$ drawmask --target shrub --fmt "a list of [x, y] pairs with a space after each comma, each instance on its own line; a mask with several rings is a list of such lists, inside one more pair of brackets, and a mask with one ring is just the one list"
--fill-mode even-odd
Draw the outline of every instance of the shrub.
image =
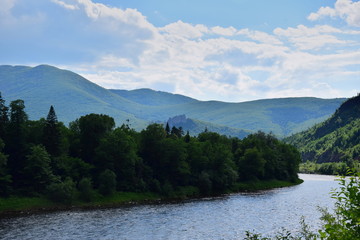
[[116, 189], [116, 174], [112, 171], [108, 169], [105, 169], [99, 176], [99, 192], [103, 195], [109, 195], [113, 194]]
[[47, 189], [49, 199], [53, 201], [62, 203], [67, 204], [71, 204], [72, 202], [75, 198], [76, 193], [76, 189], [75, 184], [71, 178], [66, 178], [63, 182], [55, 183], [50, 184], [48, 188]]
[[79, 181], [78, 185], [78, 189], [80, 194], [79, 196], [81, 200], [86, 201], [88, 202], [92, 200], [94, 196], [94, 191], [92, 186], [92, 182], [90, 178], [83, 178]]

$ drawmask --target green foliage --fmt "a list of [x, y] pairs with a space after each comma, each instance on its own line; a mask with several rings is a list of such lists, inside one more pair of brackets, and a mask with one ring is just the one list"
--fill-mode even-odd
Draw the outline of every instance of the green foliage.
[[26, 178], [26, 186], [31, 189], [31, 192], [43, 192], [47, 186], [57, 180], [53, 174], [52, 170], [50, 166], [50, 157], [43, 145], [36, 145], [30, 148], [30, 154], [26, 156], [26, 161], [24, 171]]
[[[316, 163], [308, 161], [307, 162], [300, 164], [299, 172], [304, 173], [314, 174], [337, 175], [347, 175], [348, 164], [344, 162], [321, 163]], [[351, 165], [355, 169], [360, 170], [360, 164], [356, 162]]]
[[7, 161], [7, 155], [6, 155], [2, 152], [4, 147], [4, 143], [2, 139], [0, 137], [0, 187], [0, 196], [8, 196], [10, 192], [11, 187], [10, 185], [12, 181], [11, 179], [11, 175], [8, 174]]
[[94, 168], [93, 165], [87, 163], [82, 160], [82, 159], [64, 155], [58, 157], [54, 157], [53, 160], [52, 168], [55, 174], [61, 176], [64, 180], [64, 178], [69, 177], [75, 181], [77, 182], [79, 181], [84, 177], [90, 177], [91, 175], [91, 170]]
[[71, 178], [66, 178], [64, 181], [50, 184], [47, 188], [47, 195], [52, 201], [61, 203], [66, 204], [70, 204], [75, 200], [76, 194], [76, 188], [75, 184]]
[[297, 233], [292, 233], [285, 229], [278, 233], [273, 237], [264, 237], [259, 234], [246, 231], [246, 240], [269, 240], [273, 239], [292, 240], [314, 240], [318, 239], [327, 240], [351, 240], [360, 239], [360, 172], [355, 173], [352, 171], [347, 172], [351, 177], [345, 177], [343, 176], [338, 179], [340, 188], [335, 190], [331, 193], [332, 198], [336, 199], [335, 208], [333, 213], [331, 213], [326, 209], [320, 208], [322, 215], [321, 219], [323, 223], [322, 227], [317, 234], [309, 230], [309, 226], [305, 222], [303, 217], [301, 220], [301, 231]]
[[128, 133], [126, 129], [121, 128], [117, 128], [101, 139], [98, 147], [95, 152], [96, 155], [94, 164], [99, 172], [108, 169], [112, 170], [117, 176], [117, 185], [119, 190], [126, 191], [134, 191], [137, 184], [140, 180], [138, 175], [137, 168], [141, 163], [141, 159], [137, 155], [137, 150], [138, 146], [134, 138]]
[[105, 169], [99, 176], [99, 181], [98, 179], [99, 187], [99, 192], [103, 195], [110, 195], [114, 193], [116, 189], [116, 174], [112, 171], [108, 169]]
[[26, 152], [26, 122], [28, 119], [25, 109], [24, 101], [20, 99], [10, 102], [10, 121], [8, 125], [6, 130], [7, 134], [5, 140], [5, 152], [9, 157], [8, 165], [14, 182], [14, 185], [18, 187], [24, 184], [24, 178], [22, 170], [24, 167], [24, 163]]
[[113, 129], [115, 125], [114, 119], [106, 115], [100, 114], [89, 114], [79, 118], [80, 141], [81, 151], [81, 156], [83, 160], [89, 163], [93, 163], [93, 159], [95, 154], [95, 150], [98, 146], [102, 137], [103, 137]]
[[51, 105], [49, 112], [46, 119], [45, 124], [43, 131], [43, 145], [44, 145], [46, 149], [51, 155], [56, 156], [60, 155], [61, 149], [61, 134], [60, 127], [58, 123], [56, 114], [53, 106]]
[[251, 180], [251, 178], [263, 178], [264, 174], [264, 171], [265, 161], [262, 157], [259, 151], [255, 148], [251, 148], [245, 150], [244, 156], [241, 157], [239, 161], [239, 168], [241, 172], [244, 179], [247, 180]]
[[4, 138], [6, 134], [6, 129], [8, 122], [9, 124], [9, 119], [8, 112], [9, 108], [5, 105], [5, 101], [2, 97], [1, 92], [0, 93], [0, 138]]
[[94, 197], [95, 192], [94, 192], [91, 179], [89, 178], [83, 178], [79, 181], [78, 186], [78, 188], [80, 196], [80, 199], [87, 202], [90, 202]]
[[332, 116], [324, 122], [316, 125], [306, 131], [294, 135], [284, 140], [292, 144], [300, 150], [304, 163], [309, 160], [317, 163], [330, 162], [344, 162], [350, 168], [354, 167], [360, 159], [360, 107], [359, 103], [360, 99], [360, 95], [359, 95], [344, 102]]
[[347, 178], [342, 177], [338, 180], [341, 187], [339, 189], [332, 192], [332, 197], [336, 200], [334, 212], [333, 214], [322, 208], [322, 219], [324, 222], [323, 228], [320, 232], [321, 239], [335, 240], [340, 239], [345, 240], [349, 240], [360, 239], [360, 173], [356, 173], [356, 174]]
[[[283, 143], [270, 134], [259, 132], [242, 139], [232, 138], [206, 130], [197, 136], [184, 135], [181, 127], [164, 128], [162, 124], [151, 124], [140, 133], [130, 128], [130, 121], [115, 129], [114, 119], [106, 115], [90, 114], [81, 117], [71, 123], [68, 128], [56, 119], [55, 109], [51, 106], [47, 117], [36, 121], [27, 121], [24, 101], [18, 100], [12, 104], [12, 116], [24, 116], [11, 118], [6, 128], [5, 148], [4, 155], [1, 151], [4, 144], [0, 144], [0, 179], [1, 189], [13, 189], [15, 194], [20, 194], [36, 196], [47, 191], [49, 198], [55, 201], [68, 204], [76, 200], [87, 201], [98, 198], [97, 191], [105, 197], [120, 191], [145, 192], [150, 191], [162, 194], [162, 196], [183, 198], [189, 196], [218, 194], [244, 189], [239, 184], [244, 180], [253, 180], [261, 182], [270, 181], [270, 186], [279, 186], [278, 182], [290, 181], [296, 183], [298, 179], [297, 175], [299, 154], [292, 146]], [[14, 144], [16, 139], [20, 141], [19, 145]], [[45, 140], [50, 142], [41, 146]], [[11, 177], [15, 182], [10, 182]]]

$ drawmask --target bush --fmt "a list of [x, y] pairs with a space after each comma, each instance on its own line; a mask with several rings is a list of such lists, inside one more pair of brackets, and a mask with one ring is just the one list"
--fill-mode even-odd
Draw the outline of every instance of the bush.
[[63, 182], [55, 183], [50, 184], [48, 188], [47, 189], [49, 199], [55, 202], [58, 202], [66, 204], [71, 204], [75, 198], [76, 193], [76, 189], [75, 184], [72, 180], [71, 178], [66, 178]]
[[116, 189], [116, 174], [112, 171], [108, 169], [105, 169], [99, 176], [99, 192], [103, 195], [109, 195], [113, 194]]
[[353, 240], [360, 239], [360, 173], [355, 173], [348, 171], [347, 175], [353, 175], [350, 177], [340, 177], [339, 181], [340, 187], [339, 189], [332, 192], [332, 198], [336, 199], [334, 213], [330, 213], [325, 209], [320, 209], [322, 215], [321, 219], [324, 221], [322, 228], [318, 233], [314, 233], [309, 230], [309, 226], [302, 219], [301, 223], [302, 227], [301, 231], [297, 235], [285, 230], [279, 233], [274, 238], [264, 237], [258, 234], [247, 231], [245, 240], [269, 240], [273, 239], [290, 240], [313, 240], [318, 239], [325, 240]]
[[79, 181], [78, 185], [78, 189], [80, 194], [79, 196], [81, 200], [89, 202], [93, 199], [94, 195], [94, 191], [92, 186], [92, 182], [90, 178], [83, 178]]
[[342, 177], [338, 180], [341, 186], [339, 190], [332, 192], [332, 197], [336, 200], [334, 214], [330, 214], [327, 210], [323, 209], [321, 210], [323, 214], [322, 219], [324, 222], [323, 228], [320, 232], [321, 239], [336, 240], [334, 239], [349, 240], [360, 239], [360, 173], [358, 173], [348, 178]]

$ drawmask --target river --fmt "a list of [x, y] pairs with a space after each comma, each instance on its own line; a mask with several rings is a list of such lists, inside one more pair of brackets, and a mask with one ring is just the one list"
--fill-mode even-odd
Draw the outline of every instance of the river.
[[300, 178], [305, 179], [304, 183], [297, 186], [253, 193], [239, 193], [220, 197], [186, 201], [177, 203], [131, 206], [112, 209], [68, 211], [33, 215], [4, 219], [0, 219], [0, 239], [19, 239], [23, 240], [46, 239], [88, 239], [111, 240], [119, 239], [124, 240], [197, 239], [243, 239], [246, 230], [269, 235], [276, 233], [283, 227], [291, 231], [297, 231], [300, 227], [300, 220], [302, 216], [313, 229], [317, 229], [320, 224], [318, 206], [332, 209], [334, 201], [330, 196], [329, 192], [339, 184], [330, 176], [300, 174]]

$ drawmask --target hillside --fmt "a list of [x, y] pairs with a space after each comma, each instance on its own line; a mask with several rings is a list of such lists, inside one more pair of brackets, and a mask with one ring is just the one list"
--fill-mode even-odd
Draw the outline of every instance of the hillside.
[[33, 68], [22, 66], [0, 66], [0, 90], [4, 99], [8, 102], [18, 99], [24, 99], [27, 112], [30, 118], [35, 120], [46, 116], [49, 110], [50, 105], [54, 105], [57, 114], [60, 121], [67, 123], [89, 113], [101, 113], [111, 115], [119, 124], [129, 118], [133, 125], [141, 127], [147, 124], [147, 121], [137, 118], [127, 110], [130, 108], [136, 110], [142, 106], [123, 98], [101, 87], [70, 71], [63, 70], [47, 65], [41, 65]]
[[319, 163], [328, 162], [339, 162], [341, 161], [349, 163], [355, 160], [360, 160], [360, 93], [359, 95], [348, 100], [341, 105], [331, 117], [322, 123], [318, 124], [306, 131], [294, 135], [286, 139], [286, 141], [296, 146], [301, 152], [303, 161], [314, 161]]
[[198, 135], [204, 131], [205, 129], [211, 132], [217, 132], [227, 136], [237, 137], [241, 139], [245, 137], [251, 133], [250, 131], [243, 130], [215, 124], [198, 120], [194, 119], [187, 118], [186, 115], [180, 115], [168, 119], [167, 123], [168, 123], [171, 129], [174, 126], [178, 128], [181, 127], [186, 130], [190, 131], [192, 135]]
[[259, 100], [239, 103], [230, 103], [215, 101], [201, 101], [181, 95], [155, 91], [148, 89], [141, 89], [129, 91], [125, 90], [108, 90], [93, 83], [73, 72], [46, 65], [41, 65], [36, 67], [16, 66], [0, 66], [0, 90], [4, 99], [8, 102], [17, 99], [24, 99], [30, 119], [38, 119], [47, 115], [50, 105], [54, 105], [58, 118], [66, 124], [85, 114], [92, 113], [103, 113], [115, 118], [117, 125], [122, 125], [128, 118], [132, 127], [138, 130], [142, 129], [152, 122], [165, 122], [172, 117], [185, 114], [187, 118], [192, 119], [194, 126], [188, 130], [196, 132], [205, 126], [209, 128], [218, 129], [220, 133], [228, 135], [229, 132], [252, 132], [260, 130], [273, 133], [279, 136], [286, 136], [305, 129], [328, 118], [345, 99], [292, 98]]
[[181, 95], [177, 94], [173, 94], [165, 92], [160, 91], [156, 91], [149, 89], [138, 89], [130, 91], [124, 90], [113, 89], [109, 89], [110, 91], [123, 97], [131, 101], [144, 105], [154, 106], [175, 105], [196, 102], [197, 100]]

